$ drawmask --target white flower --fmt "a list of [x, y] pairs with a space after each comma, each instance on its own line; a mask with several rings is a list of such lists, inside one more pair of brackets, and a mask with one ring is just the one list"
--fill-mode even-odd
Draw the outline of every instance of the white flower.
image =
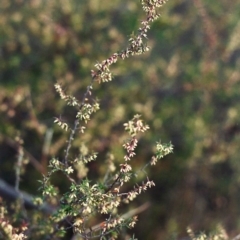
[[74, 172], [72, 171], [74, 171], [72, 167], [71, 166], [66, 169], [65, 170], [66, 173], [69, 174]]

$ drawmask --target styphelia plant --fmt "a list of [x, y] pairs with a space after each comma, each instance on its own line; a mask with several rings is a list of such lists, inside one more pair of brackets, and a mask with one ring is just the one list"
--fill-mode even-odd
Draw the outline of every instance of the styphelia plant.
[[[59, 82], [54, 85], [61, 98], [68, 105], [76, 109], [74, 124], [64, 122], [57, 117], [54, 122], [70, 134], [67, 142], [64, 156], [62, 159], [55, 157], [50, 160], [48, 173], [43, 178], [41, 185], [42, 198], [35, 199], [35, 203], [40, 206], [44, 202], [55, 202], [57, 209], [51, 213], [48, 219], [42, 220], [33, 220], [38, 224], [32, 227], [30, 222], [19, 235], [14, 239], [23, 239], [31, 236], [32, 232], [40, 239], [55, 239], [64, 238], [68, 229], [74, 233], [76, 238], [87, 239], [95, 238], [102, 239], [117, 239], [124, 228], [133, 228], [137, 220], [136, 212], [121, 214], [118, 210], [121, 205], [130, 203], [132, 201], [142, 193], [155, 185], [153, 181], [149, 179], [145, 170], [149, 166], [155, 165], [157, 161], [173, 151], [173, 147], [171, 143], [167, 144], [163, 144], [159, 141], [156, 145], [156, 153], [142, 166], [141, 170], [135, 170], [131, 164], [131, 160], [135, 157], [140, 133], [149, 130], [149, 126], [144, 123], [140, 115], [136, 114], [131, 120], [124, 124], [125, 131], [128, 133], [129, 137], [122, 146], [125, 150], [125, 155], [121, 163], [117, 165], [114, 161], [114, 157], [109, 157], [105, 177], [101, 181], [93, 183], [87, 176], [87, 163], [97, 160], [97, 153], [94, 152], [90, 153], [86, 146], [82, 148], [77, 158], [72, 159], [70, 155], [74, 140], [84, 133], [88, 123], [94, 113], [100, 109], [99, 102], [93, 98], [93, 90], [94, 84], [112, 81], [113, 77], [110, 68], [112, 64], [129, 57], [142, 54], [149, 50], [147, 43], [147, 34], [150, 27], [151, 23], [159, 18], [158, 8], [162, 7], [167, 2], [162, 0], [141, 0], [142, 9], [146, 13], [146, 17], [141, 23], [137, 34], [129, 39], [129, 45], [123, 50], [113, 54], [109, 57], [100, 63], [95, 64], [95, 68], [91, 72], [91, 81], [87, 87], [86, 91], [80, 100], [73, 96], [66, 94]], [[56, 172], [60, 172], [65, 175], [70, 184], [69, 188], [62, 196], [51, 182], [51, 177]], [[123, 186], [131, 181], [136, 183], [131, 190], [124, 191]], [[76, 166], [81, 166], [82, 171], [86, 171], [79, 177], [75, 177]], [[145, 175], [145, 180], [139, 184], [137, 176], [140, 171]], [[99, 219], [103, 215], [105, 220], [93, 225], [93, 219]], [[2, 227], [6, 226], [9, 223], [5, 223]]]

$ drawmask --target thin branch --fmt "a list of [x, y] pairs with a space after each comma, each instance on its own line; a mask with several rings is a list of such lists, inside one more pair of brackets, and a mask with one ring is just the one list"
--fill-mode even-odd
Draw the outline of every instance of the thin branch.
[[[32, 154], [27, 151], [27, 150], [23, 148], [23, 154], [29, 159], [30, 163], [34, 166], [36, 170], [42, 174], [44, 174], [45, 171], [44, 170], [43, 166], [38, 162], [36, 158], [32, 156]], [[0, 138], [1, 136], [6, 143], [17, 151], [18, 151], [18, 143], [10, 138], [5, 136], [1, 134], [0, 133]]]
[[67, 168], [68, 164], [68, 160], [69, 152], [71, 148], [72, 144], [72, 142], [74, 139], [75, 134], [79, 124], [79, 119], [75, 119], [74, 126], [74, 127], [71, 131], [71, 133], [68, 140], [68, 144], [67, 146], [65, 155], [64, 160], [64, 164]]
[[[71, 133], [68, 140], [68, 144], [66, 150], [64, 159], [64, 163], [67, 168], [68, 165], [68, 158], [70, 150], [72, 145], [72, 141], [74, 140], [74, 136], [75, 136], [77, 130], [80, 123], [80, 121], [77, 117], [75, 120], [73, 130], [72, 128]], [[90, 96], [91, 94], [91, 90], [93, 86], [94, 80], [95, 82], [95, 77], [93, 76], [91, 80], [91, 82], [87, 87], [86, 91], [83, 96], [81, 103], [79, 104], [78, 111], [80, 111], [84, 105], [87, 100], [88, 93]]]
[[21, 170], [23, 163], [23, 157], [24, 155], [23, 148], [19, 142], [18, 145], [18, 150], [17, 163], [15, 169], [15, 174], [16, 178], [15, 183], [15, 190], [18, 191], [19, 191], [20, 178]]
[[37, 209], [47, 213], [53, 213], [56, 209], [46, 203], [39, 207], [34, 204], [33, 199], [34, 201], [34, 196], [33, 196], [29, 194], [18, 190], [17, 192], [11, 185], [7, 184], [4, 180], [0, 179], [0, 196], [1, 196], [5, 199], [12, 201], [19, 199], [21, 199], [26, 207]]

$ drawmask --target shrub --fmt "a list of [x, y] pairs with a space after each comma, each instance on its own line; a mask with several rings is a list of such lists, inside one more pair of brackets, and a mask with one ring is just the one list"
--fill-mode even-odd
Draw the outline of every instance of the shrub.
[[[34, 198], [30, 203], [34, 209], [30, 215], [24, 207], [27, 201], [26, 197], [19, 190], [20, 177], [25, 168], [24, 161], [24, 152], [21, 138], [18, 138], [18, 159], [16, 167], [16, 181], [15, 188], [19, 199], [13, 208], [14, 218], [6, 213], [6, 208], [2, 207], [1, 218], [2, 237], [9, 239], [52, 239], [65, 238], [70, 231], [77, 237], [85, 239], [95, 238], [104, 239], [115, 239], [119, 236], [123, 236], [126, 228], [133, 228], [137, 221], [137, 213], [143, 211], [147, 205], [135, 209], [122, 214], [123, 206], [133, 201], [136, 197], [155, 185], [153, 181], [148, 178], [147, 168], [156, 164], [159, 159], [172, 152], [173, 148], [171, 144], [164, 144], [158, 141], [156, 145], [156, 153], [140, 168], [132, 165], [132, 160], [135, 156], [140, 135], [150, 128], [143, 122], [140, 115], [136, 114], [131, 120], [124, 124], [125, 130], [128, 134], [122, 147], [126, 151], [122, 161], [115, 161], [113, 154], [109, 153], [106, 159], [104, 176], [97, 180], [88, 178], [88, 164], [98, 159], [98, 153], [92, 152], [80, 139], [81, 145], [79, 153], [74, 156], [72, 149], [77, 138], [83, 135], [94, 113], [100, 109], [99, 101], [93, 98], [93, 89], [95, 84], [100, 83], [110, 82], [113, 78], [110, 66], [119, 60], [142, 54], [149, 50], [146, 41], [148, 31], [152, 22], [159, 18], [157, 11], [166, 1], [141, 0], [141, 4], [146, 16], [138, 30], [138, 34], [130, 36], [128, 47], [124, 50], [114, 53], [100, 63], [95, 64], [95, 70], [91, 70], [91, 80], [81, 100], [71, 94], [67, 94], [60, 83], [55, 83], [55, 89], [67, 106], [75, 110], [75, 119], [73, 124], [58, 118], [54, 122], [69, 134], [63, 157], [54, 157], [49, 162], [47, 171], [40, 182], [42, 196]], [[62, 176], [68, 181], [66, 190], [62, 193], [52, 181], [56, 176]], [[41, 209], [48, 212], [46, 217]], [[128, 183], [134, 184], [132, 189]], [[19, 20], [19, 15], [14, 17]]]

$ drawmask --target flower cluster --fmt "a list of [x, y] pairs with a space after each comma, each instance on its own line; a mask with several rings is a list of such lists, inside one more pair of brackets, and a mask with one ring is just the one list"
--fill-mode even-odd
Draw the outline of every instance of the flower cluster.
[[67, 131], [68, 131], [69, 127], [67, 123], [62, 121], [60, 118], [56, 118], [55, 116], [54, 124], [55, 123], [64, 130]]
[[60, 84], [57, 83], [54, 85], [56, 90], [59, 94], [61, 98], [62, 99], [67, 102], [67, 105], [72, 106], [79, 106], [79, 102], [78, 101], [74, 96], [65, 94]]
[[167, 2], [164, 0], [141, 0], [143, 10], [145, 11], [147, 16], [146, 20], [141, 22], [142, 27], [139, 27], [137, 35], [129, 39], [129, 45], [126, 49], [114, 54], [105, 60], [104, 60], [100, 63], [94, 64], [98, 71], [94, 70], [91, 70], [91, 74], [92, 78], [98, 81], [99, 83], [104, 82], [108, 82], [112, 80], [112, 74], [109, 68], [112, 64], [117, 62], [119, 56], [122, 59], [128, 58], [130, 56], [143, 54], [144, 52], [149, 51], [149, 47], [145, 44], [144, 43], [144, 39], [147, 39], [147, 32], [150, 28], [150, 23], [154, 21], [160, 17], [160, 14], [157, 13], [156, 9], [160, 7]]
[[27, 239], [27, 236], [23, 233], [27, 230], [27, 226], [24, 225], [20, 228], [22, 229], [16, 228], [14, 228], [9, 222], [9, 221], [2, 219], [0, 219], [0, 229], [1, 231], [0, 238], [3, 234], [4, 235], [4, 239], [18, 240], [22, 240]]
[[128, 202], [133, 200], [139, 195], [143, 192], [147, 190], [147, 189], [152, 187], [156, 185], [155, 184], [154, 182], [147, 179], [147, 182], [145, 183], [143, 182], [141, 186], [135, 186], [133, 190], [128, 192], [126, 198], [123, 200], [128, 203]]
[[103, 232], [105, 232], [107, 230], [111, 229], [116, 228], [116, 226], [121, 224], [124, 220], [125, 219], [119, 218], [115, 218], [112, 220], [103, 222], [102, 225]]
[[162, 142], [157, 142], [156, 145], [156, 155], [152, 157], [150, 164], [153, 165], [155, 165], [157, 162], [159, 160], [165, 156], [173, 152], [173, 145], [171, 143], [165, 144], [160, 143]]
[[[144, 132], [149, 129], [149, 126], [144, 124], [140, 118], [142, 116], [138, 115], [135, 115], [133, 119], [127, 123], [124, 124], [125, 130], [129, 133], [131, 137], [127, 142], [123, 144], [123, 147], [126, 149], [127, 153], [124, 157], [125, 161], [129, 161], [131, 158], [135, 156], [135, 152], [134, 151], [137, 146], [138, 142], [137, 138], [136, 137], [137, 133], [142, 132]], [[123, 166], [126, 169], [125, 163]]]
[[108, 82], [112, 80], [112, 73], [111, 73], [109, 68], [112, 64], [117, 62], [118, 55], [119, 54], [115, 53], [107, 59], [103, 61], [100, 63], [95, 64], [95, 66], [98, 70], [97, 72], [93, 70], [91, 70], [91, 74], [94, 79], [97, 78], [98, 81], [101, 82]]
[[135, 137], [137, 133], [142, 132], [144, 132], [149, 129], [149, 126], [144, 124], [142, 120], [140, 119], [141, 115], [138, 115], [138, 114], [134, 116], [132, 120], [131, 120], [127, 123], [124, 124], [125, 130], [129, 133], [131, 137]]
[[87, 103], [83, 104], [81, 109], [78, 112], [76, 116], [78, 119], [83, 120], [84, 120], [86, 124], [90, 119], [91, 114], [95, 112], [100, 109], [99, 104], [100, 103], [96, 102], [95, 103], [91, 105], [92, 104]]
[[144, 11], [148, 13], [149, 12], [153, 9], [161, 7], [168, 1], [166, 0], [141, 0], [142, 7]]

